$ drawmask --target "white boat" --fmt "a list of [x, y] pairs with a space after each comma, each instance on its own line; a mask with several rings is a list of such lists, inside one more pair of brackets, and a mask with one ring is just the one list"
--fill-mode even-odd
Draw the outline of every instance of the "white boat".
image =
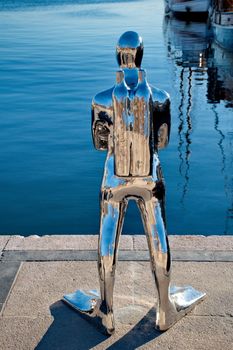
[[212, 22], [215, 40], [221, 46], [226, 49], [233, 51], [233, 0], [215, 0], [214, 2], [212, 16]]
[[175, 15], [179, 17], [180, 16], [193, 16], [195, 15], [200, 17], [201, 16], [205, 16], [207, 19], [210, 4], [210, 0], [165, 0], [166, 4], [165, 9], [166, 12], [170, 11]]

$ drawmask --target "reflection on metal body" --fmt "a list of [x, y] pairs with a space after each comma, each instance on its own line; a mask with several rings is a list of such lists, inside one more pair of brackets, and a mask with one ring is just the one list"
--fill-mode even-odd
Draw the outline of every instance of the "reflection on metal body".
[[86, 292], [79, 290], [75, 293], [64, 296], [64, 300], [73, 307], [83, 313], [100, 317], [105, 330], [108, 334], [112, 334], [115, 329], [113, 311], [113, 293], [118, 244], [129, 199], [135, 200], [141, 213], [150, 253], [151, 267], [158, 293], [156, 327], [161, 330], [166, 330], [191, 309], [205, 296], [191, 287], [175, 288], [170, 289], [171, 259], [166, 228], [164, 200], [165, 192], [165, 187], [157, 150], [166, 146], [169, 138], [170, 122], [170, 101], [167, 93], [151, 86], [147, 83], [145, 71], [140, 68], [143, 50], [142, 39], [134, 32], [126, 32], [121, 36], [117, 45], [117, 59], [121, 70], [117, 71], [116, 83], [114, 87], [99, 94], [93, 99], [92, 110], [92, 121], [93, 139], [95, 147], [100, 150], [108, 150], [101, 190], [101, 214], [98, 253], [98, 268], [100, 284], [100, 297], [95, 290]]

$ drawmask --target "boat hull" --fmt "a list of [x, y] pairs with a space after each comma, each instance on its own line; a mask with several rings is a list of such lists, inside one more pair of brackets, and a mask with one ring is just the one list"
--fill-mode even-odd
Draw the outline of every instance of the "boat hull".
[[170, 8], [172, 12], [177, 13], [208, 13], [209, 8], [210, 4], [210, 0], [197, 0], [185, 1], [169, 0], [168, 3]]
[[214, 36], [217, 43], [224, 48], [228, 50], [233, 51], [233, 25], [231, 26], [227, 26], [219, 25], [214, 23], [213, 26], [214, 32]]

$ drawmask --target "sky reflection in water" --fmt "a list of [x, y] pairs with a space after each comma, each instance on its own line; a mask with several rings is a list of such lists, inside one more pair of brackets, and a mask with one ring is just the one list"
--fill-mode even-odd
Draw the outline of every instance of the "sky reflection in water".
[[[172, 124], [170, 144], [160, 155], [167, 187], [167, 217], [169, 234], [233, 234], [232, 191], [233, 156], [232, 151], [233, 133], [232, 129], [233, 85], [233, 55], [214, 44], [207, 23], [187, 23], [175, 20], [163, 20], [163, 1], [110, 1], [2, 1], [0, 7], [0, 29], [3, 34], [0, 39], [1, 58], [0, 63], [1, 80], [0, 89], [1, 112], [0, 125], [0, 210], [1, 214], [0, 233], [7, 234], [98, 233], [99, 209], [98, 197], [102, 176], [105, 154], [93, 149], [90, 130], [91, 117], [90, 112], [91, 99], [96, 93], [113, 85], [117, 67], [115, 59], [115, 45], [119, 36], [126, 30], [137, 30], [144, 38], [145, 50], [143, 63], [150, 83], [170, 92], [172, 103]], [[131, 204], [127, 213], [124, 232], [139, 233], [143, 231], [136, 205]]]

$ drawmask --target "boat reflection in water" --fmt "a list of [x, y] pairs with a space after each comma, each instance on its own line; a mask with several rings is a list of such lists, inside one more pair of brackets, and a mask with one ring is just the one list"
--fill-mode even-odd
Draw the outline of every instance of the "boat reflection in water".
[[[209, 123], [204, 125], [206, 128], [214, 130], [221, 164], [218, 170], [216, 157], [216, 171], [221, 171], [226, 198], [228, 202], [225, 227], [225, 233], [228, 232], [229, 220], [232, 219], [233, 211], [232, 167], [233, 159], [232, 149], [233, 137], [230, 125], [230, 113], [226, 111], [233, 106], [233, 53], [225, 50], [216, 43], [209, 22], [186, 22], [173, 17], [164, 17], [164, 35], [167, 48], [168, 57], [174, 65], [173, 66], [174, 81], [179, 85], [176, 88], [176, 95], [172, 96], [176, 101], [172, 117], [174, 126], [174, 117], [178, 123], [178, 143], [177, 148], [179, 156], [179, 171], [182, 182], [180, 198], [181, 205], [183, 203], [189, 189], [191, 158], [191, 147], [198, 147], [198, 152], [202, 152], [202, 145], [198, 139], [194, 142], [199, 142], [199, 146], [192, 145], [192, 141], [195, 129], [198, 124]], [[197, 130], [202, 133], [204, 138], [204, 130]], [[219, 104], [221, 112], [219, 112], [217, 107]], [[205, 119], [201, 122], [199, 118]]]
[[218, 144], [222, 159], [221, 170], [224, 180], [224, 188], [227, 201], [229, 205], [227, 209], [225, 223], [225, 232], [229, 234], [229, 228], [231, 224], [233, 217], [233, 162], [233, 124], [231, 121], [231, 130], [225, 130], [225, 115], [219, 113], [217, 107], [223, 100], [226, 108], [233, 108], [233, 53], [220, 47], [214, 40], [211, 47], [212, 48], [211, 52], [212, 54], [208, 62], [208, 75], [207, 94], [208, 102], [211, 103], [214, 120], [214, 127], [219, 136]]
[[208, 88], [207, 95], [209, 103], [217, 103], [221, 102], [221, 100], [225, 101], [225, 107], [233, 107], [233, 53], [220, 47], [217, 43], [213, 41], [211, 45], [211, 54], [208, 60]]
[[168, 57], [180, 68], [175, 71], [176, 76], [176, 80], [179, 84], [178, 88], [179, 92], [178, 97], [178, 111], [176, 111], [178, 118], [178, 151], [180, 163], [179, 166], [179, 170], [180, 176], [184, 179], [181, 197], [181, 203], [183, 203], [186, 194], [188, 190], [189, 180], [190, 161], [192, 137], [191, 136], [193, 129], [191, 114], [193, 106], [193, 76], [195, 73], [195, 79], [204, 80], [207, 72], [207, 62], [210, 50], [211, 36], [211, 31], [208, 23], [204, 22], [188, 22], [180, 20], [174, 17], [166, 17], [164, 19], [164, 32], [167, 45]]
[[208, 51], [212, 35], [212, 33], [208, 22], [202, 22], [192, 21], [194, 22], [180, 20], [175, 17], [171, 16], [165, 16], [164, 21], [164, 32], [167, 43], [168, 55], [171, 59], [175, 61], [176, 65], [193, 68], [198, 67], [202, 68], [205, 66], [205, 62], [208, 55]]

